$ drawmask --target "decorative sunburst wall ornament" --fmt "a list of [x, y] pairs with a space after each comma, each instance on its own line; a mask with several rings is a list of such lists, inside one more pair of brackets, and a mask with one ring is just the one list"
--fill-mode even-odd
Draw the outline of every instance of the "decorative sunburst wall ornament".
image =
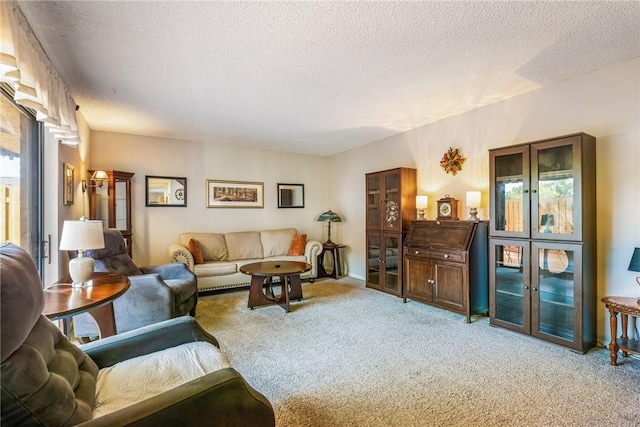
[[462, 164], [466, 161], [466, 157], [460, 154], [460, 150], [458, 148], [454, 148], [450, 147], [444, 154], [439, 164], [445, 171], [448, 175], [450, 173], [455, 176], [462, 168]]

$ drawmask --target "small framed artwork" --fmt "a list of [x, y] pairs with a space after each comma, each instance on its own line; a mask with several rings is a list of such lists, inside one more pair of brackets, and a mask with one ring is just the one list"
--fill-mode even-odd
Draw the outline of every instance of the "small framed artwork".
[[207, 208], [264, 208], [264, 184], [260, 182], [228, 181], [224, 180], [206, 180], [207, 190]]
[[278, 199], [278, 208], [304, 208], [304, 184], [287, 184], [277, 183]]
[[63, 192], [63, 205], [74, 205], [74, 167], [68, 163], [64, 163]]

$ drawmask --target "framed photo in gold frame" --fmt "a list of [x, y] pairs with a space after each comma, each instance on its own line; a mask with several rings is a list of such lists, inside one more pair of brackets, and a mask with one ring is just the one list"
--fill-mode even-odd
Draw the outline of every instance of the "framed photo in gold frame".
[[207, 208], [264, 208], [264, 183], [260, 182], [230, 181], [224, 180], [206, 180], [207, 196]]
[[63, 172], [63, 205], [74, 205], [74, 167], [70, 164], [65, 162]]

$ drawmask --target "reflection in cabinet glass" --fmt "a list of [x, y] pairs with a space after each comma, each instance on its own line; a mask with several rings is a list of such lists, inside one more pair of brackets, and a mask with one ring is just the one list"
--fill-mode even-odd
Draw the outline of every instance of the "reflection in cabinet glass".
[[494, 158], [495, 173], [495, 189], [493, 193], [495, 203], [494, 224], [494, 230], [509, 232], [524, 238], [526, 227], [525, 219], [528, 206], [525, 202], [525, 195], [529, 192], [528, 171], [528, 149], [517, 147], [507, 150]]
[[537, 192], [532, 192], [534, 197], [537, 194], [537, 220], [533, 226], [538, 228], [537, 233], [572, 235], [574, 231], [574, 209], [573, 205], [574, 199], [574, 167], [573, 160], [575, 147], [573, 143], [555, 146], [541, 145], [532, 145], [533, 180], [538, 183]]
[[400, 278], [401, 276], [401, 234], [368, 233], [367, 237], [368, 265], [368, 271], [367, 278], [368, 286], [374, 288], [399, 295], [402, 291]]
[[[491, 277], [491, 283], [496, 288], [491, 290], [491, 316], [497, 324], [529, 333], [529, 326], [524, 321], [529, 318], [525, 314], [525, 288], [528, 292], [528, 263], [523, 262], [528, 256], [528, 245], [524, 246], [516, 242], [504, 242], [504, 243], [493, 241], [491, 245], [490, 261], [494, 268], [490, 271]], [[528, 305], [526, 309], [528, 315]]]

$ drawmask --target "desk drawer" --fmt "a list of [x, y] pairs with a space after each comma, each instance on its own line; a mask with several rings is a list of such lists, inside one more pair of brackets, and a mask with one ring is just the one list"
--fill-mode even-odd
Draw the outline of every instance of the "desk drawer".
[[421, 258], [437, 259], [455, 262], [465, 263], [467, 259], [467, 251], [459, 251], [443, 249], [437, 249], [418, 247], [405, 247], [404, 253], [411, 256]]

